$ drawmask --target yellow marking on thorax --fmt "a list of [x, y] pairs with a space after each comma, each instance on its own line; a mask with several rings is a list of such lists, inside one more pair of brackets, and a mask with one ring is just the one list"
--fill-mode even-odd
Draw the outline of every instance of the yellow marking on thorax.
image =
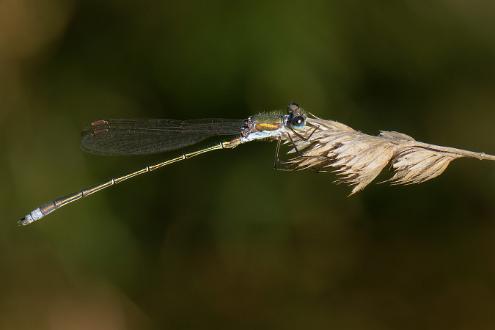
[[270, 131], [279, 129], [281, 125], [280, 124], [268, 123], [259, 123], [255, 125], [257, 131], [262, 131], [266, 130]]

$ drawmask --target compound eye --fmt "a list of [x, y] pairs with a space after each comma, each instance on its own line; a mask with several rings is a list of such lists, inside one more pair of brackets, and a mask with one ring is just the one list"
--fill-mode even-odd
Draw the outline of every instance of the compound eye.
[[300, 127], [304, 126], [305, 122], [305, 118], [302, 116], [297, 116], [291, 119], [291, 125], [294, 127]]

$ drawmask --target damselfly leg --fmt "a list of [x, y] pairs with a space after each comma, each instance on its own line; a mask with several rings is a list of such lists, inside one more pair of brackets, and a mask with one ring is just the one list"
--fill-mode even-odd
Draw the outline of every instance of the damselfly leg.
[[[277, 143], [274, 160], [274, 169], [284, 171], [294, 171], [291, 161], [285, 161], [280, 159], [280, 152], [282, 141], [282, 136], [277, 139]], [[302, 141], [309, 141], [314, 134], [319, 128], [318, 126], [315, 126], [307, 136], [304, 136], [295, 130], [294, 128], [290, 127], [290, 131], [295, 135]], [[303, 152], [300, 151], [290, 133], [285, 133], [286, 138], [285, 140], [290, 142], [290, 144], [297, 156], [298, 157], [306, 157]]]
[[[293, 171], [293, 169], [291, 163], [287, 161], [281, 160], [280, 159], [280, 152], [282, 141], [282, 137], [280, 137], [277, 141], [277, 143], [274, 160], [274, 168], [275, 170], [286, 171]], [[291, 136], [288, 133], [284, 135], [286, 135], [288, 140], [291, 144], [291, 146], [295, 151], [298, 155], [302, 155], [302, 154], [298, 149]]]

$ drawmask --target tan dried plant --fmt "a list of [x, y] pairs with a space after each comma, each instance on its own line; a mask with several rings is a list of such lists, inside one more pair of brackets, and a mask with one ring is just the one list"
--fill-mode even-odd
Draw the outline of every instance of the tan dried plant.
[[319, 172], [333, 172], [337, 174], [338, 178], [337, 182], [345, 183], [353, 187], [351, 195], [362, 190], [376, 178], [388, 164], [394, 173], [392, 177], [384, 182], [389, 182], [396, 185], [418, 184], [432, 179], [442, 174], [451, 162], [456, 159], [465, 157], [483, 160], [495, 160], [495, 156], [491, 155], [453, 148], [434, 145], [417, 141], [413, 138], [405, 134], [393, 131], [383, 131], [377, 136], [368, 135], [336, 121], [326, 120], [310, 115], [307, 119], [305, 129], [301, 134], [294, 132], [283, 142], [292, 146], [288, 153], [292, 158], [284, 162], [289, 169], [296, 170], [314, 169]]

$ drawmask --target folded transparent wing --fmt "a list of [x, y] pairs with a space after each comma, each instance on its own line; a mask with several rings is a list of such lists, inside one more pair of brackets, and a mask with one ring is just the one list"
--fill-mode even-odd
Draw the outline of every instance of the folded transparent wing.
[[119, 119], [99, 120], [92, 123], [90, 127], [82, 131], [81, 147], [84, 151], [100, 155], [141, 155], [158, 153], [181, 148], [198, 143], [214, 136], [228, 136], [239, 135], [244, 121], [237, 119], [214, 119], [184, 120], [160, 119]]

